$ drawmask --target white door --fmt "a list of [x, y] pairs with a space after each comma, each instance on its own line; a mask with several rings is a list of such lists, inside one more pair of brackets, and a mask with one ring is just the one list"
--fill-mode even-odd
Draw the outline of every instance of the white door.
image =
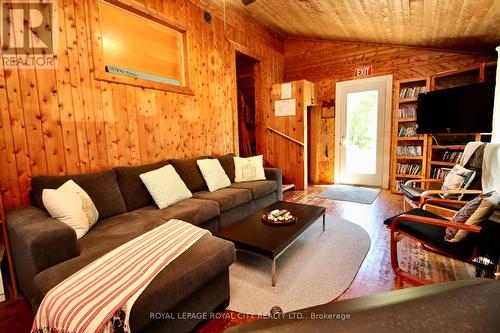
[[388, 188], [389, 176], [390, 144], [392, 80], [392, 75], [340, 82], [336, 83], [336, 121], [335, 146], [336, 150], [335, 163], [335, 183], [376, 186]]

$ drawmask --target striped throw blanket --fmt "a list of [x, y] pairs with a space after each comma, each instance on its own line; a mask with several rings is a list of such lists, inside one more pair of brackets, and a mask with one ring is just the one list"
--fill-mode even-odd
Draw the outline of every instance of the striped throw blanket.
[[35, 317], [31, 332], [41, 333], [106, 332], [130, 332], [129, 323], [130, 311], [134, 303], [143, 291], [160, 271], [185, 251], [204, 235], [210, 232], [179, 220], [171, 220], [166, 223], [124, 244], [101, 257], [66, 279], [47, 293], [42, 302]]

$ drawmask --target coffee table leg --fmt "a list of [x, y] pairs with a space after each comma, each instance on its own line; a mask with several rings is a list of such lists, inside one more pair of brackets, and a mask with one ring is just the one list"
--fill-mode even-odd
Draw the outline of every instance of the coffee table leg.
[[272, 260], [272, 286], [274, 287], [276, 284], [276, 260], [274, 257]]
[[325, 231], [325, 214], [323, 214], [323, 231]]

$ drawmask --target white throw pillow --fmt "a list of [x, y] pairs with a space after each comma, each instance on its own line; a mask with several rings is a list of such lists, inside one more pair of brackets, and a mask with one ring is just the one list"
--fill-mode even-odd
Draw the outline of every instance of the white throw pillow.
[[54, 218], [66, 224], [75, 230], [78, 239], [84, 236], [98, 220], [98, 212], [94, 204], [91, 199], [85, 191], [73, 181], [69, 180], [57, 189], [44, 189], [42, 192], [42, 201], [49, 214]]
[[167, 207], [192, 196], [192, 194], [180, 177], [172, 165], [167, 165], [163, 167], [140, 175], [140, 177], [159, 208], [162, 209]]
[[213, 192], [219, 189], [227, 187], [231, 185], [231, 181], [226, 174], [220, 163], [217, 159], [200, 159], [202, 160], [197, 160], [197, 164], [201, 172], [210, 192]]
[[263, 164], [263, 155], [258, 155], [260, 156], [248, 157], [249, 158], [234, 157], [235, 171], [235, 182], [241, 182], [259, 180], [265, 180], [265, 174]]

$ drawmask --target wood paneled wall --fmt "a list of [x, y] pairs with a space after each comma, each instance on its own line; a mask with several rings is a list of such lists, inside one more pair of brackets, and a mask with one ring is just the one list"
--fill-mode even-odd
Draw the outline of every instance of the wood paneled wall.
[[[304, 79], [314, 82], [316, 86], [318, 100], [317, 104], [321, 105], [322, 101], [335, 99], [335, 82], [355, 79], [354, 70], [358, 66], [373, 65], [373, 76], [392, 74], [394, 83], [400, 79], [425, 76], [453, 69], [465, 67], [478, 62], [494, 60], [495, 56], [450, 52], [443, 51], [386, 45], [340, 42], [297, 40], [285, 40], [285, 81]], [[327, 118], [320, 121], [320, 126], [318, 144], [318, 179], [320, 183], [333, 183], [334, 161], [334, 140], [335, 118]], [[319, 112], [320, 109], [313, 108], [313, 112]], [[397, 89], [393, 87], [393, 93]]]
[[59, 68], [53, 70], [0, 68], [0, 188], [5, 208], [29, 204], [30, 180], [32, 176], [45, 174], [56, 175], [95, 171], [119, 165], [137, 165], [174, 157], [182, 158], [205, 154], [220, 154], [234, 151], [238, 145], [236, 125], [237, 105], [234, 49], [242, 51], [249, 50], [259, 61], [260, 75], [256, 84], [258, 102], [257, 109], [258, 152], [262, 153], [266, 146], [262, 139], [264, 113], [269, 113], [270, 87], [275, 83], [283, 81], [283, 41], [251, 18], [237, 13], [228, 13], [231, 18], [225, 32], [222, 20], [215, 17], [209, 25], [203, 19], [203, 3], [198, 1], [172, 0], [167, 1], [141, 0], [144, 5], [184, 23], [188, 30], [189, 69], [194, 96], [185, 95], [95, 80], [91, 50], [88, 6], [96, 6], [96, 1], [59, 0], [60, 48]]
[[306, 156], [308, 156], [307, 116], [308, 108], [314, 101], [314, 85], [310, 82], [303, 80], [300, 80], [291, 82], [291, 98], [295, 100], [295, 114], [286, 116], [275, 116], [275, 102], [282, 99], [281, 94], [281, 84], [276, 84], [272, 86], [271, 95], [271, 114], [266, 116], [266, 130], [265, 135], [267, 139], [266, 155], [265, 156], [267, 163], [275, 167], [282, 169], [284, 184], [294, 184], [296, 189], [301, 190], [307, 187], [307, 165]]

